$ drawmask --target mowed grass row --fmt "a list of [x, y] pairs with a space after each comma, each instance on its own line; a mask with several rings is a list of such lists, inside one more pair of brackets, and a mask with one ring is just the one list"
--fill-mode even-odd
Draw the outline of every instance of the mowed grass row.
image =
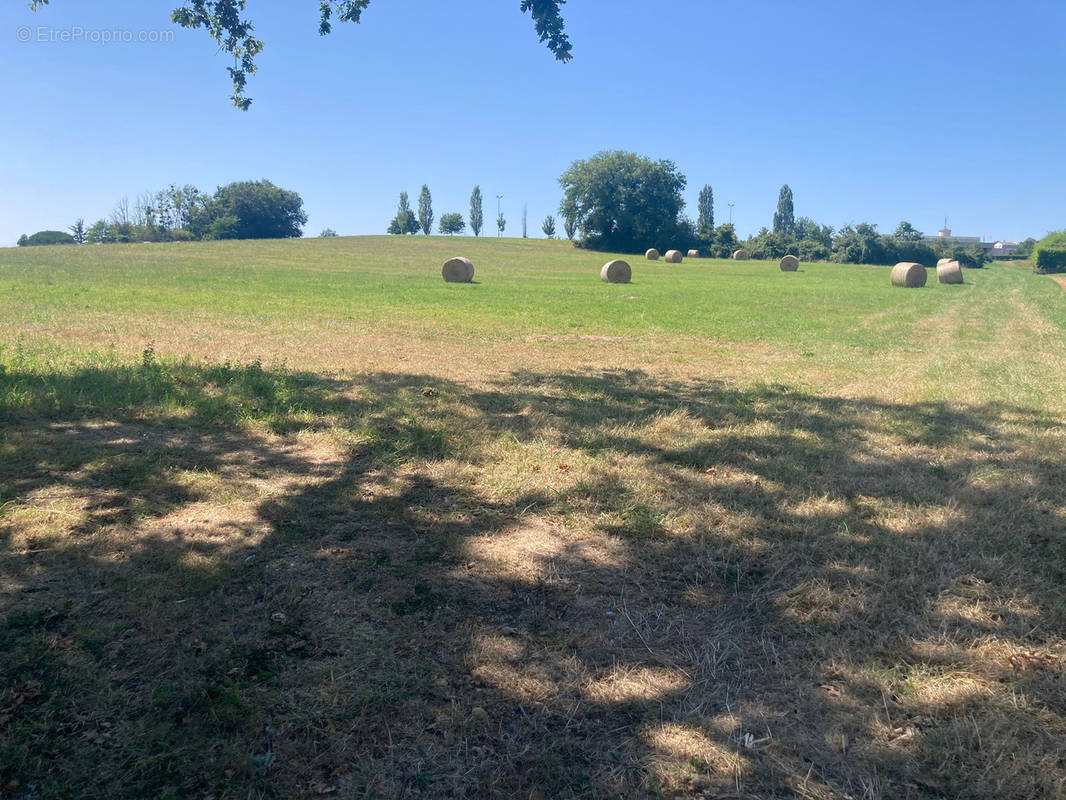
[[[1066, 293], [1048, 279], [1002, 264], [966, 274], [966, 286], [902, 290], [888, 286], [888, 268], [811, 265], [785, 276], [772, 263], [689, 260], [677, 267], [633, 258], [634, 284], [608, 287], [597, 276], [605, 256], [542, 241], [376, 238], [0, 251], [0, 727], [0, 792], [13, 798], [630, 797], [1062, 797], [1066, 783], [1066, 406]], [[477, 285], [444, 285], [439, 264], [460, 252], [478, 264]]]

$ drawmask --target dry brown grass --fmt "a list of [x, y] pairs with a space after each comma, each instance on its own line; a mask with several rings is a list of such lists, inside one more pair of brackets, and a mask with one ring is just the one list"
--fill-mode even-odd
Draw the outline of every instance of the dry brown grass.
[[3, 436], [2, 594], [7, 623], [0, 734], [11, 791], [49, 796], [77, 782], [84, 797], [240, 796], [671, 797], [1049, 797], [1061, 795], [1066, 603], [1060, 582], [1066, 537], [1064, 435], [1059, 418], [1011, 407], [883, 401], [603, 369], [585, 373], [519, 370], [470, 382], [417, 373], [334, 377], [292, 399], [317, 413], [237, 426], [204, 426], [188, 415], [94, 414], [71, 409], [44, 419], [10, 419]]

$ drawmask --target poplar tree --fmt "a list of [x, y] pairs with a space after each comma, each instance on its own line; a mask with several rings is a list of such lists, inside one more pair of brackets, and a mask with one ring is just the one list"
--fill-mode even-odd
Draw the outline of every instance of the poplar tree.
[[432, 231], [432, 226], [434, 218], [431, 195], [428, 185], [423, 184], [419, 200], [418, 219], [420, 227], [425, 235], [429, 235]]
[[773, 218], [773, 232], [777, 234], [791, 235], [795, 227], [793, 196], [792, 191], [786, 183], [781, 189], [779, 196], [778, 206]]
[[704, 185], [699, 194], [698, 205], [698, 209], [697, 232], [699, 237], [704, 240], [709, 240], [713, 235], [714, 227], [713, 191], [711, 185]]
[[470, 203], [469, 224], [476, 238], [478, 237], [483, 227], [483, 214], [482, 195], [479, 185], [475, 185], [470, 198]]

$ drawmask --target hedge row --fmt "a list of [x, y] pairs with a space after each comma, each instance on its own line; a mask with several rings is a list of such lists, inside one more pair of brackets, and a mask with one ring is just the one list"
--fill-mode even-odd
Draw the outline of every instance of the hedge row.
[[1041, 273], [1066, 272], [1066, 231], [1052, 232], [1034, 247], [1032, 257], [1035, 271]]

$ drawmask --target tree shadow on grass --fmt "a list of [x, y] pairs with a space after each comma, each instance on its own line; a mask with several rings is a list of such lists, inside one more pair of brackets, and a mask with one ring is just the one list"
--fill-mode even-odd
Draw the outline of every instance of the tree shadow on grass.
[[701, 796], [826, 797], [1055, 796], [1066, 776], [1057, 741], [1066, 731], [1062, 669], [1066, 623], [1066, 474], [1057, 417], [1022, 408], [853, 400], [767, 385], [742, 390], [712, 381], [667, 382], [639, 372], [519, 373], [477, 388], [428, 376], [376, 374], [350, 380], [235, 366], [147, 365], [66, 375], [0, 374], [6, 409], [0, 477], [4, 692], [0, 704], [0, 779], [18, 782], [12, 796], [186, 796], [573, 797]]

